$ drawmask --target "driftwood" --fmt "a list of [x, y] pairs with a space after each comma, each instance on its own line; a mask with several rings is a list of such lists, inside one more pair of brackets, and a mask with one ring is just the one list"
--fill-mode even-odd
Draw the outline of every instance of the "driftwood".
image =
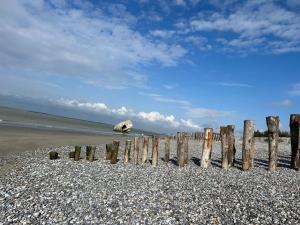
[[148, 136], [144, 136], [143, 140], [142, 155], [142, 162], [143, 164], [147, 163], [148, 149], [148, 144], [149, 138]]
[[134, 164], [138, 165], [136, 164], [138, 164], [139, 154], [139, 139], [140, 138], [136, 137], [134, 139]]
[[58, 159], [58, 152], [52, 151], [50, 153], [49, 151], [49, 156], [50, 160], [53, 160]]
[[188, 155], [188, 136], [184, 133], [179, 133], [177, 136], [177, 162], [178, 166], [182, 167], [187, 163]]
[[130, 154], [132, 141], [130, 140], [126, 140], [125, 146], [124, 157], [124, 162], [127, 163], [130, 161]]
[[300, 114], [292, 114], [290, 117], [290, 124], [291, 142], [291, 168], [296, 170], [300, 170]]
[[112, 156], [112, 146], [113, 148], [112, 144], [113, 145], [111, 142], [110, 144], [106, 144], [106, 160], [111, 160]]
[[153, 135], [152, 138], [152, 166], [155, 167], [158, 165], [158, 137], [155, 135]]
[[118, 160], [117, 161], [119, 146], [120, 142], [118, 141], [113, 141], [112, 145], [111, 158], [111, 164], [116, 164]]
[[81, 146], [75, 146], [75, 150], [74, 161], [79, 161], [81, 152]]
[[213, 129], [211, 128], [205, 128], [204, 132], [205, 136], [203, 144], [203, 147], [201, 161], [201, 167], [206, 169], [207, 168], [208, 168], [211, 162], [212, 147], [213, 137]]
[[242, 151], [243, 164], [242, 167], [243, 171], [247, 171], [253, 166], [252, 161], [254, 158], [254, 122], [250, 120], [246, 120], [245, 119], [244, 124], [243, 144]]
[[269, 147], [269, 171], [274, 172], [276, 171], [277, 167], [278, 149], [279, 130], [279, 124], [280, 120], [278, 116], [269, 116], [271, 117], [267, 117], [266, 120], [268, 128]]
[[168, 137], [165, 137], [165, 155], [164, 159], [166, 163], [168, 163], [170, 159], [170, 138], [171, 140], [170, 136], [166, 136]]
[[133, 125], [132, 121], [128, 120], [121, 122], [118, 124], [114, 126], [113, 130], [116, 132], [128, 133], [133, 126]]

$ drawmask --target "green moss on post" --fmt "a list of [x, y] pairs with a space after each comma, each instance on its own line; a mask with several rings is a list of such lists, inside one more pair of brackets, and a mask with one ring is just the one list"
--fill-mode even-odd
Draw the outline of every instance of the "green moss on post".
[[74, 161], [79, 161], [81, 152], [81, 146], [75, 146], [75, 150]]
[[119, 143], [121, 142], [117, 141], [113, 141], [111, 155], [111, 164], [116, 164], [117, 162], [118, 153], [119, 147]]
[[49, 152], [49, 156], [50, 160], [53, 160], [58, 159], [58, 152], [52, 151], [53, 152]]
[[92, 146], [86, 146], [86, 160], [90, 159], [89, 158], [90, 153], [92, 149]]
[[90, 148], [88, 152], [87, 160], [91, 162], [94, 161], [96, 148], [95, 146], [89, 146]]
[[70, 153], [69, 151], [69, 158], [74, 158], [75, 156], [75, 151], [71, 151]]

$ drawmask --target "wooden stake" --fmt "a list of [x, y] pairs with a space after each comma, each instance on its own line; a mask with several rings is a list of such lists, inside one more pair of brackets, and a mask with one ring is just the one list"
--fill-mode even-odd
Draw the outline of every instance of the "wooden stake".
[[136, 137], [134, 139], [134, 164], [136, 165], [138, 164], [139, 154], [139, 139], [140, 138]]
[[213, 134], [213, 129], [211, 128], [205, 128], [204, 131], [204, 136], [205, 134], [203, 145], [202, 155], [201, 160], [201, 168], [208, 168], [211, 162], [210, 163], [212, 150]]
[[120, 142], [118, 141], [113, 141], [111, 155], [111, 164], [116, 164], [117, 162], [118, 154], [119, 146]]
[[164, 159], [166, 163], [168, 163], [170, 159], [170, 138], [171, 137], [167, 136], [165, 138], [165, 157]]
[[252, 165], [251, 164], [252, 159], [254, 159], [254, 122], [250, 120], [245, 120], [244, 123], [243, 143], [242, 152], [243, 163], [242, 167], [243, 171], [248, 171]]
[[58, 152], [52, 151], [50, 153], [49, 151], [49, 156], [50, 160], [53, 160], [58, 159]]
[[112, 156], [112, 146], [113, 148], [112, 143], [109, 144], [106, 144], [106, 160], [111, 160]]
[[188, 152], [187, 150], [188, 146], [188, 142], [187, 137], [185, 134], [180, 134], [177, 138], [177, 162], [178, 166], [182, 167], [186, 164], [186, 160]]
[[88, 155], [86, 159], [91, 162], [94, 161], [95, 157], [95, 155], [96, 147], [94, 146], [88, 146], [90, 147], [88, 153]]
[[155, 167], [158, 165], [158, 137], [155, 135], [153, 135], [152, 138], [152, 166]]
[[148, 136], [144, 136], [143, 141], [142, 157], [142, 164], [143, 164], [147, 163], [148, 149], [148, 142], [149, 138]]
[[75, 152], [74, 161], [79, 161], [81, 152], [81, 146], [75, 146]]
[[89, 158], [90, 152], [92, 148], [92, 146], [86, 146], [86, 160], [90, 159]]
[[268, 128], [269, 149], [269, 171], [274, 172], [276, 171], [277, 167], [278, 149], [279, 131], [279, 124], [280, 120], [278, 116], [269, 116], [271, 117], [267, 117], [266, 120]]
[[233, 167], [234, 166], [235, 156], [236, 149], [235, 148], [235, 139], [234, 132], [235, 126], [233, 125], [229, 125], [227, 126], [228, 136], [228, 163], [229, 167]]
[[185, 165], [188, 164], [189, 158], [188, 145], [189, 137], [187, 133], [182, 134], [184, 135], [184, 163]]
[[228, 139], [228, 127], [221, 127], [220, 129], [221, 139], [222, 155], [222, 168], [226, 170], [228, 170], [229, 166], [228, 155], [229, 146]]
[[130, 140], [126, 140], [125, 146], [124, 157], [124, 162], [127, 163], [130, 161], [130, 154], [132, 141]]
[[75, 156], [75, 151], [71, 151], [70, 153], [69, 151], [69, 158], [74, 158]]
[[299, 171], [300, 169], [300, 114], [292, 114], [290, 117], [290, 125], [291, 143], [291, 168]]

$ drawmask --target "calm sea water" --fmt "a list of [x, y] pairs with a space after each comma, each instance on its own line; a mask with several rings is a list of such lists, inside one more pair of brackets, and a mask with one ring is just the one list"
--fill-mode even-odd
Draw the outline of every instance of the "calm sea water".
[[[37, 128], [51, 130], [73, 131], [80, 132], [93, 133], [107, 135], [118, 134], [123, 135], [120, 133], [113, 132], [113, 125], [109, 124], [102, 123], [84, 120], [75, 119], [47, 114], [44, 113], [34, 112], [17, 109], [2, 107], [0, 107], [0, 126], [9, 126], [20, 127]], [[134, 136], [138, 136], [142, 134], [146, 134], [149, 135], [150, 133], [142, 130], [133, 129], [130, 133], [125, 135]]]

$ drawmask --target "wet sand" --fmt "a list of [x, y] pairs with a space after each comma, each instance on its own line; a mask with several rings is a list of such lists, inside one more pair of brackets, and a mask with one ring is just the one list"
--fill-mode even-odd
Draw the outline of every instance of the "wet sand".
[[126, 136], [118, 135], [102, 135], [90, 133], [63, 131], [50, 130], [31, 128], [27, 128], [4, 126], [0, 126], [0, 156], [6, 156], [10, 153], [18, 153], [26, 151], [33, 151], [38, 148], [47, 147], [56, 147], [70, 145], [90, 145], [105, 144], [111, 142], [113, 139], [122, 140], [126, 139]]

